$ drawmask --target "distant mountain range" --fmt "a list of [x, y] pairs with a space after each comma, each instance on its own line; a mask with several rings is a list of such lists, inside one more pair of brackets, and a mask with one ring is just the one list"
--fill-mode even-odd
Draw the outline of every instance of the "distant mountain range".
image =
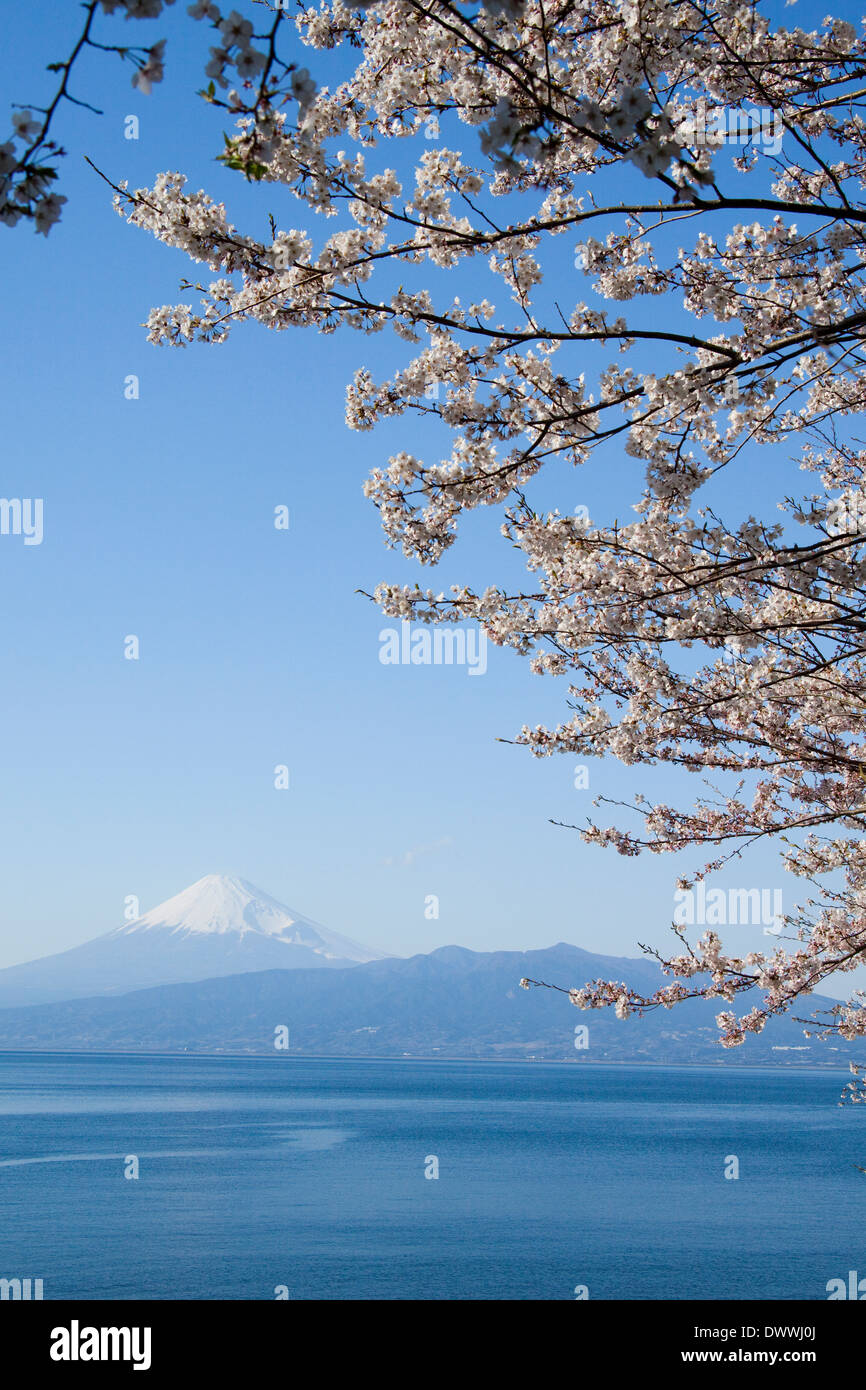
[[382, 954], [323, 927], [282, 904], [243, 879], [214, 874], [205, 877], [151, 911], [84, 944], [58, 954], [0, 970], [0, 1008], [103, 995], [118, 995], [144, 988], [258, 971], [335, 968], [381, 959]]
[[[288, 1029], [288, 1055], [392, 1056], [559, 1059], [580, 1063], [595, 1061], [845, 1065], [859, 1055], [854, 1045], [832, 1045], [804, 1038], [802, 1026], [787, 1017], [773, 1020], [761, 1035], [750, 1035], [741, 1049], [721, 1050], [714, 1020], [720, 1002], [693, 1001], [640, 1018], [615, 1019], [612, 1010], [580, 1012], [560, 993], [543, 989], [521, 990], [519, 980], [524, 976], [569, 987], [600, 977], [619, 980], [650, 993], [662, 977], [652, 961], [604, 957], [563, 943], [540, 951], [479, 953], [453, 946], [409, 958], [382, 958], [344, 968], [327, 956], [312, 968], [269, 970], [136, 990], [119, 997], [94, 997], [0, 1011], [0, 1049], [227, 1052], [275, 1055], [275, 1041]], [[809, 1004], [827, 1008], [833, 1001], [814, 997]], [[575, 1047], [583, 1026], [588, 1046]]]

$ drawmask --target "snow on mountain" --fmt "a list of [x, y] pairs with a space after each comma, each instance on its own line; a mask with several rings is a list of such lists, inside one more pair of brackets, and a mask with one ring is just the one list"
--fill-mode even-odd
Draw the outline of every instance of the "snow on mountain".
[[206, 876], [134, 921], [117, 928], [103, 939], [134, 935], [141, 932], [169, 930], [172, 935], [192, 934], [220, 936], [258, 934], [289, 944], [308, 947], [327, 959], [358, 963], [380, 958], [381, 953], [370, 950], [359, 943], [325, 928], [282, 904], [244, 879], [215, 874]]
[[284, 905], [242, 878], [209, 874], [154, 909], [82, 945], [56, 955], [0, 970], [0, 1008], [94, 995], [119, 994], [151, 986], [189, 982], [259, 970], [345, 967], [382, 958], [381, 954], [324, 927]]

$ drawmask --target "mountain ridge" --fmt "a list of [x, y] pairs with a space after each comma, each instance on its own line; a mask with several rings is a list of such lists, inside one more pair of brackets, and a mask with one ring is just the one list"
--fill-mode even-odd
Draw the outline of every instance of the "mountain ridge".
[[[772, 1019], [761, 1035], [750, 1035], [741, 1049], [721, 1050], [715, 1020], [720, 1001], [689, 1001], [673, 1009], [618, 1021], [611, 1011], [576, 1011], [565, 994], [545, 989], [520, 990], [519, 979], [529, 976], [568, 988], [605, 974], [649, 993], [664, 978], [655, 963], [646, 959], [603, 957], [566, 943], [530, 951], [475, 952], [447, 946], [409, 957], [390, 957], [348, 967], [260, 971], [138, 990], [127, 994], [0, 1010], [0, 1049], [273, 1054], [280, 1030], [288, 1030], [288, 1056], [329, 1055], [360, 1058], [377, 1056], [482, 1057], [775, 1065], [844, 1066], [857, 1055], [853, 1044], [828, 1045], [804, 1037], [803, 1026], [788, 1018]], [[835, 1002], [814, 997], [815, 1008]]]

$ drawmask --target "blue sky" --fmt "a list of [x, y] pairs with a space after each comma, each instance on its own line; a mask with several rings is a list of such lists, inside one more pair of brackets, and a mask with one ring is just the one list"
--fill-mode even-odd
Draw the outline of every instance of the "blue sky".
[[[665, 940], [678, 865], [669, 857], [627, 861], [587, 846], [549, 820], [579, 821], [595, 796], [671, 790], [670, 779], [613, 764], [591, 764], [589, 791], [574, 789], [574, 759], [539, 760], [503, 743], [525, 722], [554, 722], [563, 712], [563, 686], [531, 676], [519, 657], [488, 646], [488, 670], [477, 678], [458, 667], [387, 667], [378, 662], [380, 630], [392, 624], [355, 590], [419, 575], [416, 568], [384, 547], [375, 512], [361, 494], [367, 472], [401, 447], [418, 449], [419, 430], [409, 416], [367, 435], [348, 432], [343, 419], [345, 385], [358, 365], [383, 376], [407, 351], [393, 336], [269, 334], [254, 325], [237, 331], [226, 346], [176, 351], [149, 346], [140, 324], [151, 306], [187, 298], [176, 288], [192, 263], [124, 225], [112, 210], [110, 192], [82, 162], [84, 152], [111, 177], [141, 184], [174, 167], [226, 201], [243, 230], [265, 232], [268, 210], [281, 226], [305, 226], [307, 217], [284, 190], [252, 188], [214, 163], [224, 122], [194, 96], [210, 34], [171, 12], [153, 24], [103, 20], [103, 33], [141, 42], [169, 36], [167, 80], [147, 99], [130, 87], [131, 69], [108, 56], [88, 59], [74, 90], [106, 109], [102, 118], [68, 106], [62, 113], [64, 219], [47, 240], [27, 228], [0, 229], [7, 270], [1, 322], [6, 403], [3, 496], [45, 498], [44, 542], [27, 548], [15, 536], [0, 539], [3, 670], [0, 703], [5, 740], [0, 808], [0, 966], [65, 948], [119, 924], [129, 893], [147, 909], [208, 872], [235, 872], [324, 924], [388, 951], [406, 955], [455, 941], [474, 949], [533, 948], [563, 940], [614, 954], [637, 954], [636, 942]], [[68, 52], [80, 18], [76, 7], [53, 1], [9, 12], [0, 76], [9, 100], [40, 102], [52, 80], [41, 68]], [[639, 488], [638, 464], [611, 454], [612, 467], [556, 475], [544, 484], [545, 501], [564, 510], [585, 503], [599, 520], [625, 515]], [[493, 515], [475, 517], [439, 572], [421, 573], [422, 583], [491, 582], [514, 569]], [[746, 886], [793, 886], [766, 852], [724, 880]], [[749, 508], [771, 507], [779, 491], [770, 468], [749, 477]], [[291, 509], [289, 532], [274, 530], [273, 511], [281, 503]], [[124, 116], [140, 116], [140, 139], [124, 140]], [[273, 788], [275, 765], [290, 767], [289, 791]], [[140, 661], [123, 659], [127, 634], [140, 640]], [[123, 398], [128, 374], [140, 379], [140, 399]], [[425, 918], [425, 898], [439, 896], [439, 919]], [[579, 278], [564, 244], [562, 273]]]

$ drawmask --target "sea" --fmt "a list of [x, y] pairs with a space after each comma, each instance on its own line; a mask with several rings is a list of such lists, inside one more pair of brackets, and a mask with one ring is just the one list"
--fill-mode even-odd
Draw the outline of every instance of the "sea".
[[267, 1057], [44, 1054], [0, 1053], [0, 1279], [39, 1279], [44, 1300], [652, 1300], [827, 1300], [830, 1281], [866, 1276], [866, 1164], [866, 1108], [838, 1106], [846, 1071], [568, 1063]]

